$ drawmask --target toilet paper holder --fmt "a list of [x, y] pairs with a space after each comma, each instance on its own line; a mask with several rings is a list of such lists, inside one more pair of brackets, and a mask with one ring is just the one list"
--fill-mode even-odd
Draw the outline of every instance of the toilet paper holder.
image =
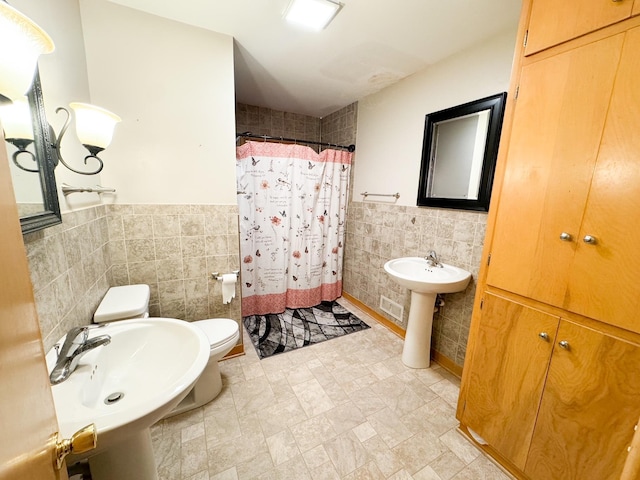
[[[220, 272], [213, 272], [211, 275], [213, 279], [220, 281], [222, 281], [223, 277], [218, 273]], [[234, 270], [230, 273], [237, 275], [235, 276], [238, 277], [240, 272], [239, 270]]]

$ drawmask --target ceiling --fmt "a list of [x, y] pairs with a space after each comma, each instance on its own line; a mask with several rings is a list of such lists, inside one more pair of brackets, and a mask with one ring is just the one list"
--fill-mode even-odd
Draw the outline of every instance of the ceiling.
[[342, 0], [344, 7], [326, 29], [318, 33], [306, 31], [287, 23], [282, 16], [290, 0], [184, 0], [169, 2], [153, 0], [109, 0], [115, 3], [231, 36], [235, 39], [235, 81], [237, 102], [285, 111], [322, 117], [394, 83], [407, 76], [507, 29], [515, 30], [520, 12], [520, 1], [511, 0]]

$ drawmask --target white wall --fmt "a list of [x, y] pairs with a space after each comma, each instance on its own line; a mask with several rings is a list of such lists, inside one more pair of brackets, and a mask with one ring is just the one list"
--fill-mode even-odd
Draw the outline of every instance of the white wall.
[[[473, 48], [451, 57], [359, 101], [358, 108], [357, 150], [354, 177], [354, 201], [362, 201], [361, 192], [392, 194], [398, 191], [401, 196], [395, 205], [416, 206], [416, 201], [422, 151], [425, 115], [508, 90], [516, 32], [515, 28], [492, 38]], [[383, 201], [383, 198], [369, 197], [373, 201]]]
[[[12, 0], [10, 4], [32, 19], [49, 34], [55, 45], [55, 52], [41, 56], [39, 60], [39, 67], [47, 120], [54, 128], [55, 132], [59, 133], [64, 123], [65, 117], [64, 113], [56, 114], [56, 107], [67, 107], [71, 101], [89, 102], [90, 98], [82, 30], [78, 0], [57, 0], [53, 2], [46, 0]], [[56, 170], [59, 198], [62, 211], [99, 204], [101, 200], [94, 194], [75, 194], [66, 198], [61, 194], [60, 185], [65, 182], [74, 185], [94, 185], [100, 182], [100, 175], [91, 177], [75, 174], [60, 165]], [[78, 170], [84, 169], [83, 160], [87, 153], [75, 136], [75, 131], [72, 126], [65, 136], [62, 145], [62, 152], [65, 160]]]
[[101, 156], [105, 162], [102, 180], [105, 186], [117, 188], [116, 203], [189, 204], [236, 204], [235, 167], [235, 109], [232, 37], [176, 22], [101, 0], [80, 0], [90, 88], [92, 102], [118, 114], [123, 120], [116, 128], [113, 143]]

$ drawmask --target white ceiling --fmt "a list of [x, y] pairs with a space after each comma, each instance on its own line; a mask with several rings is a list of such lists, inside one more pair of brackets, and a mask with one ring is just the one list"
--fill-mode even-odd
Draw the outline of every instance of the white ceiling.
[[235, 81], [237, 102], [322, 117], [472, 45], [516, 25], [521, 7], [519, 0], [343, 0], [344, 6], [332, 23], [322, 32], [315, 33], [302, 30], [287, 23], [281, 16], [290, 0], [191, 0], [169, 1], [147, 0], [109, 0], [119, 4], [231, 36], [235, 38]]

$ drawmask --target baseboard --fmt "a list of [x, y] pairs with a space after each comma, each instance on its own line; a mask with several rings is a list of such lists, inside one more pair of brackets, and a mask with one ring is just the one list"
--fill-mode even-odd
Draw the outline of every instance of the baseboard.
[[[347, 300], [376, 320], [378, 322], [403, 339], [405, 338], [406, 331], [401, 327], [380, 314], [351, 295], [343, 291], [342, 296]], [[431, 359], [436, 363], [449, 372], [459, 378], [461, 378], [463, 368], [455, 363], [454, 361], [441, 353], [431, 349]]]
[[457, 364], [451, 359], [441, 353], [431, 349], [431, 358], [432, 360], [450, 373], [454, 375], [458, 378], [461, 378], [462, 374], [463, 368]]
[[221, 360], [224, 360], [232, 358], [246, 354], [245, 353], [244, 348], [244, 344], [239, 344], [232, 348], [232, 349], [228, 354], [224, 356]]

